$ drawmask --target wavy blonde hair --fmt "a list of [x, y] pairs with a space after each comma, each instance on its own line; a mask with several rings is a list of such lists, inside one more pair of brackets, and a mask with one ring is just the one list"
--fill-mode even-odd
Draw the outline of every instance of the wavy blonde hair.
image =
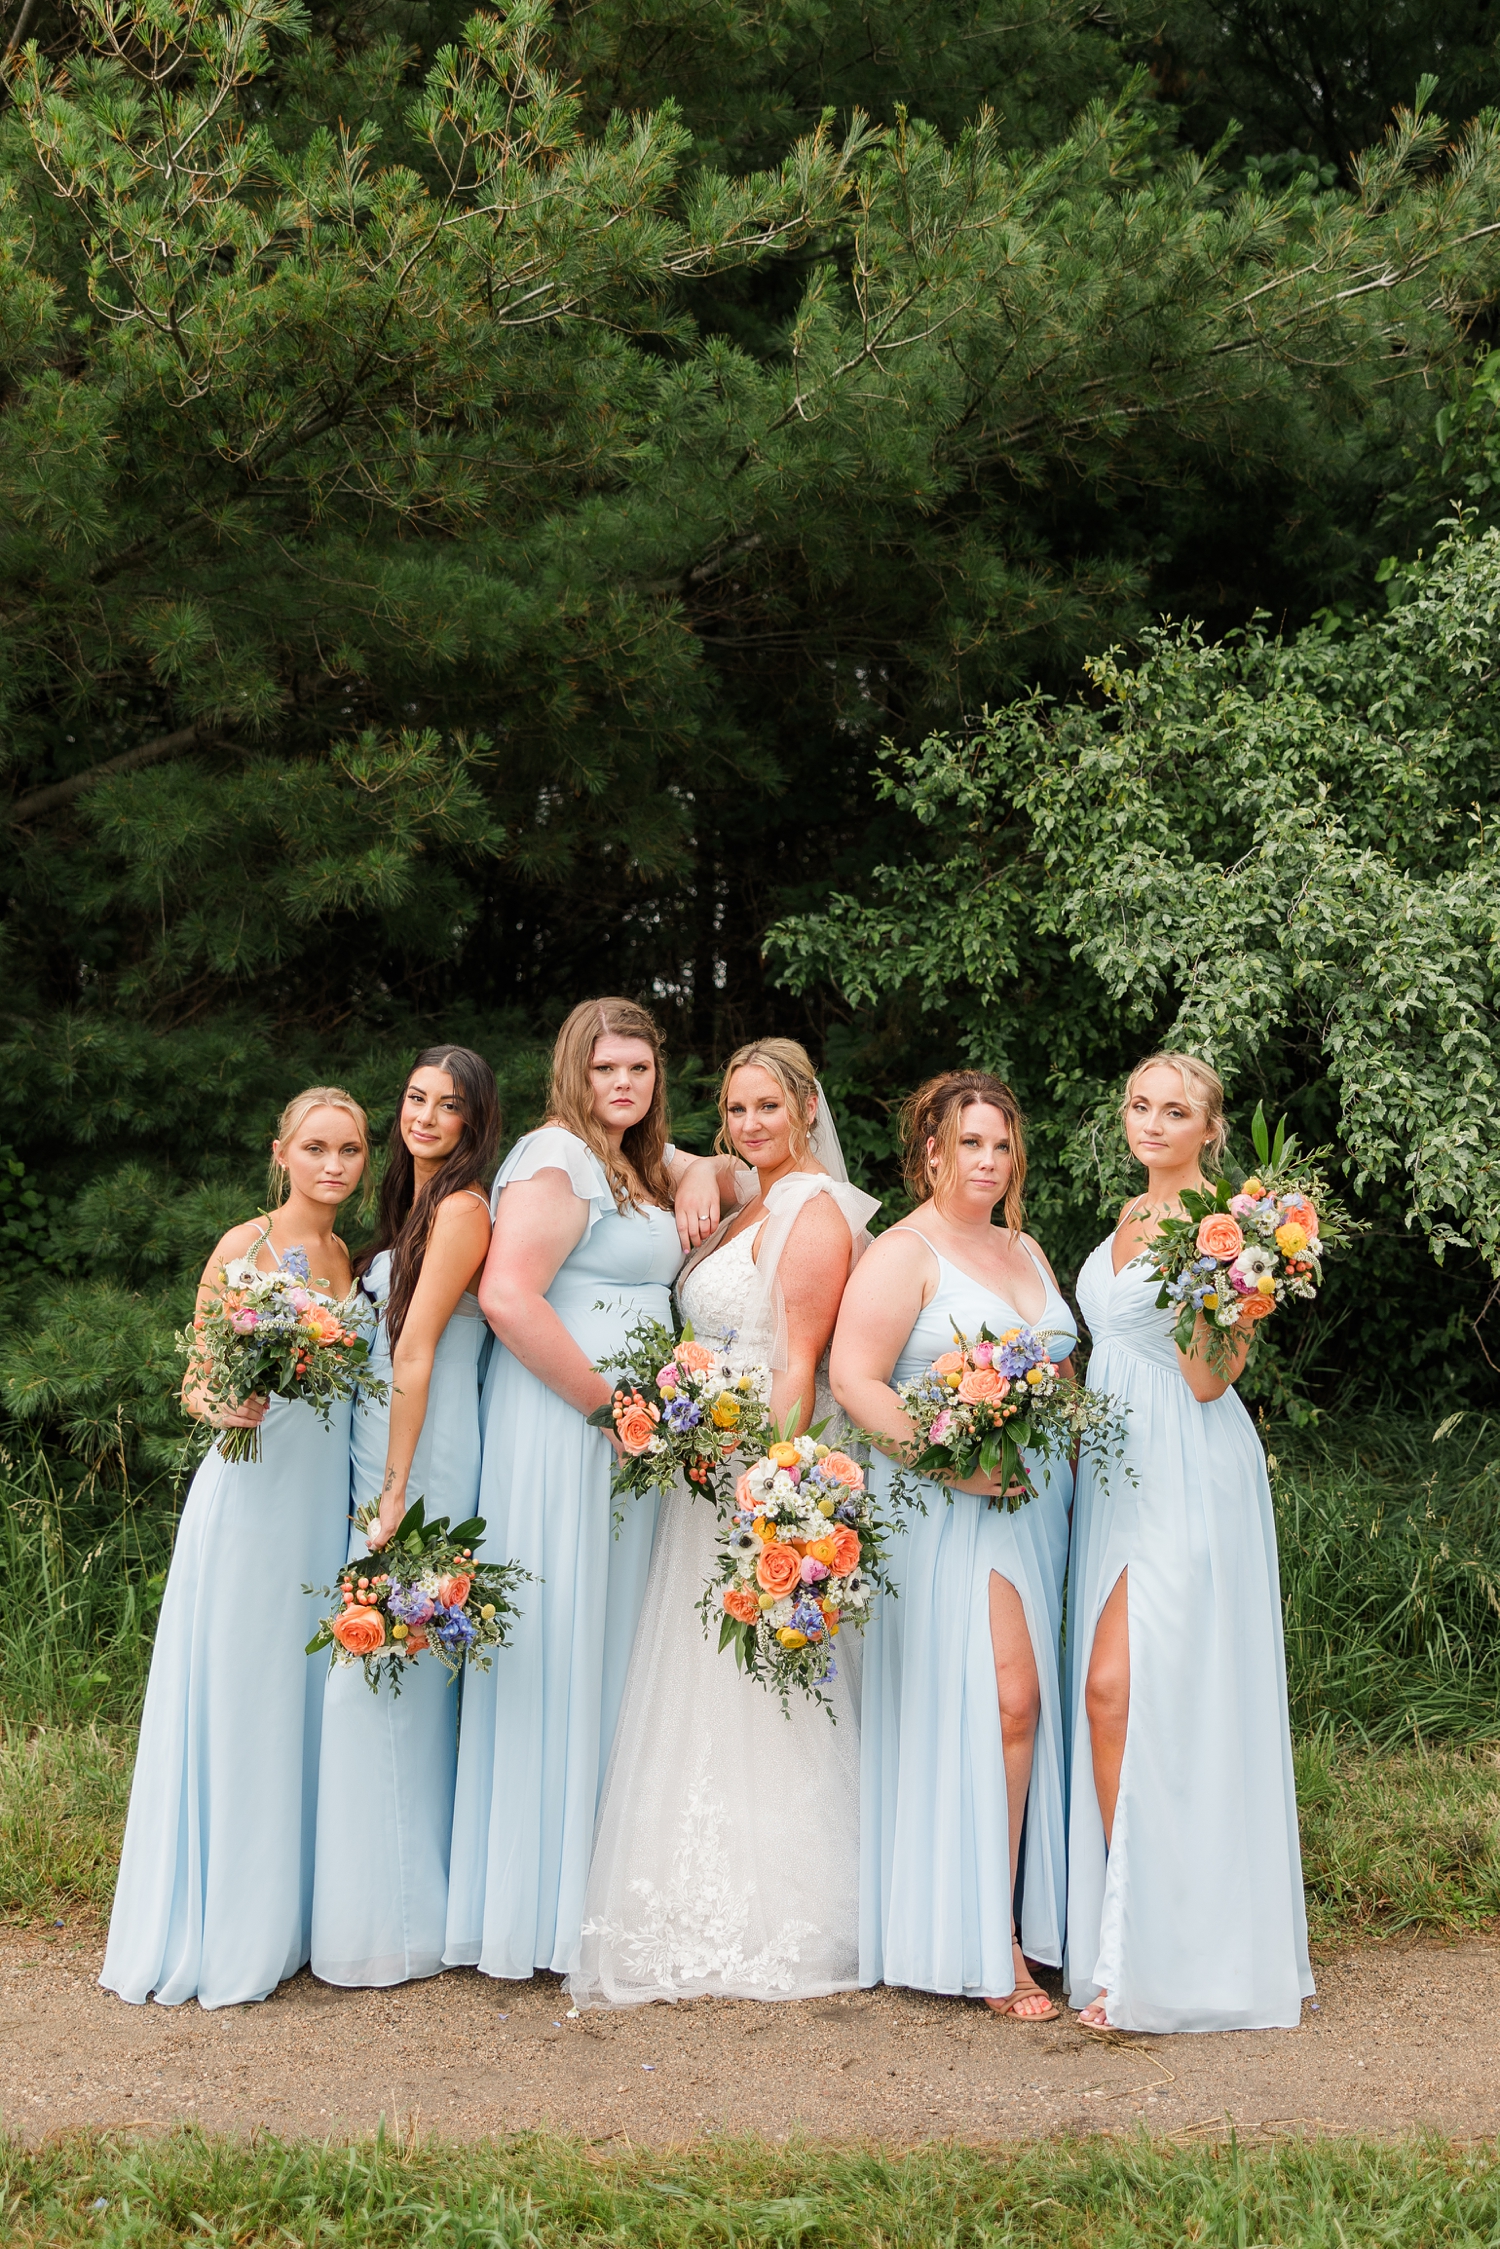
[[732, 1055], [725, 1069], [718, 1097], [720, 1128], [713, 1145], [718, 1153], [736, 1154], [728, 1130], [728, 1104], [730, 1083], [737, 1070], [755, 1065], [772, 1077], [785, 1097], [791, 1129], [790, 1140], [791, 1155], [800, 1167], [811, 1153], [809, 1108], [817, 1103], [818, 1087], [815, 1069], [803, 1045], [789, 1038], [773, 1037], [745, 1044]]
[[[273, 1139], [283, 1144], [317, 1107], [328, 1106], [344, 1111], [352, 1118], [363, 1152], [364, 1166], [361, 1179], [359, 1209], [364, 1211], [371, 1207], [374, 1195], [367, 1116], [362, 1107], [345, 1089], [335, 1086], [316, 1086], [304, 1090], [287, 1103], [280, 1116]], [[272, 1153], [268, 1169], [268, 1208], [275, 1209], [285, 1200], [289, 1184], [289, 1173]]]
[[[648, 1010], [627, 998], [607, 997], [578, 1004], [563, 1022], [554, 1046], [546, 1120], [572, 1132], [592, 1150], [603, 1164], [618, 1210], [624, 1211], [644, 1197], [663, 1208], [671, 1208], [673, 1193], [665, 1162], [669, 1123], [664, 1052], [661, 1030]], [[593, 1112], [592, 1061], [598, 1040], [611, 1036], [641, 1040], [650, 1046], [656, 1071], [648, 1114], [624, 1133], [618, 1155]]]
[[[966, 1108], [981, 1104], [993, 1106], [1005, 1117], [1010, 1132], [1012, 1171], [1002, 1203], [1007, 1226], [1018, 1235], [1024, 1228], [1024, 1189], [1027, 1167], [1024, 1118], [1015, 1095], [1006, 1083], [986, 1071], [947, 1071], [927, 1081], [907, 1101], [900, 1114], [904, 1178], [915, 1203], [938, 1199], [953, 1183], [957, 1169], [957, 1152]], [[935, 1156], [928, 1156], [928, 1140], [935, 1142]]]
[[1187, 1106], [1204, 1116], [1207, 1129], [1203, 1151], [1204, 1169], [1217, 1174], [1227, 1145], [1228, 1126], [1224, 1108], [1225, 1090], [1222, 1080], [1212, 1067], [1194, 1055], [1162, 1050], [1147, 1057], [1134, 1068], [1127, 1081], [1120, 1109], [1122, 1125], [1128, 1116], [1129, 1106], [1139, 1081], [1152, 1068], [1165, 1066], [1177, 1071]]

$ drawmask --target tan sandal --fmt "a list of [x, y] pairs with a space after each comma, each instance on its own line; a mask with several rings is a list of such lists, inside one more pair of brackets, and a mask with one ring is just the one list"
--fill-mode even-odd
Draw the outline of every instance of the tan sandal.
[[[1059, 2020], [1059, 2009], [1035, 1981], [1028, 1981], [1003, 1998], [985, 1997], [984, 2004], [996, 2014], [1009, 2017], [1023, 2023], [1041, 2023]], [[1044, 2011], [1031, 2010], [1025, 2013], [1019, 2012], [1021, 2004], [1035, 1997], [1045, 2001]]]
[[[1076, 2027], [1089, 2033], [1100, 2034], [1113, 2031], [1116, 2026], [1110, 2024], [1102, 2011], [1107, 2005], [1107, 1993], [1101, 1992], [1082, 2009], [1076, 2014]], [[1089, 2010], [1098, 2008], [1101, 2012], [1095, 2020], [1088, 2020]]]

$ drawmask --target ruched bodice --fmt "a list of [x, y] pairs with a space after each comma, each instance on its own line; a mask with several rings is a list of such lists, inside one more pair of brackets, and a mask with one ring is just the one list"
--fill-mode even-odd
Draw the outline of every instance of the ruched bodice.
[[1097, 1246], [1078, 1275], [1078, 1301], [1096, 1352], [1111, 1347], [1181, 1378], [1173, 1336], [1174, 1312], [1156, 1307], [1159, 1279], [1145, 1258], [1137, 1257], [1116, 1274], [1113, 1263], [1113, 1237]]
[[985, 1324], [994, 1335], [1015, 1324], [1031, 1327], [1048, 1338], [1048, 1353], [1055, 1363], [1066, 1359], [1077, 1345], [1076, 1323], [1054, 1282], [1038, 1267], [1038, 1276], [1046, 1284], [1042, 1312], [1031, 1322], [1002, 1298], [933, 1250], [939, 1273], [939, 1287], [919, 1315], [897, 1361], [892, 1380], [899, 1384], [917, 1379], [942, 1354], [954, 1348], [955, 1329], [974, 1342]]

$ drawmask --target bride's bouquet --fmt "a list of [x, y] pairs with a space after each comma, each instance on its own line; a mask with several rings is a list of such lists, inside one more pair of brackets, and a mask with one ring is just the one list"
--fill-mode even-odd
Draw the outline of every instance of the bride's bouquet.
[[[370, 1689], [377, 1692], [383, 1672], [395, 1697], [399, 1696], [405, 1668], [427, 1653], [454, 1678], [466, 1663], [489, 1670], [493, 1651], [507, 1643], [508, 1619], [519, 1612], [511, 1594], [531, 1576], [516, 1563], [475, 1561], [472, 1549], [485, 1530], [485, 1520], [475, 1517], [450, 1530], [447, 1517], [428, 1519], [420, 1496], [407, 1510], [397, 1531], [384, 1548], [348, 1560], [333, 1587], [302, 1589], [336, 1601], [305, 1649], [309, 1655], [329, 1647], [333, 1664], [361, 1663]], [[369, 1531], [379, 1508], [369, 1507], [356, 1518], [359, 1529]]]
[[[368, 1372], [368, 1342], [361, 1325], [359, 1292], [336, 1304], [308, 1287], [310, 1269], [305, 1251], [293, 1247], [273, 1274], [256, 1273], [233, 1287], [224, 1274], [221, 1294], [196, 1314], [191, 1328], [177, 1333], [176, 1349], [187, 1356], [209, 1409], [240, 1406], [255, 1395], [295, 1398], [311, 1406], [327, 1426], [334, 1403], [359, 1392], [377, 1402], [387, 1397], [388, 1384]], [[261, 1457], [260, 1428], [220, 1429], [217, 1442], [225, 1460], [257, 1463]]]
[[634, 1493], [669, 1489], [680, 1475], [717, 1504], [725, 1503], [721, 1486], [728, 1463], [737, 1452], [758, 1447], [769, 1424], [770, 1371], [765, 1368], [735, 1369], [722, 1355], [696, 1339], [690, 1322], [675, 1333], [661, 1322], [643, 1319], [631, 1329], [621, 1350], [598, 1363], [597, 1370], [616, 1382], [611, 1400], [587, 1416], [592, 1425], [612, 1429], [626, 1457], [615, 1469], [615, 1490]]
[[707, 1629], [718, 1616], [720, 1652], [732, 1646], [739, 1667], [778, 1693], [785, 1710], [792, 1687], [826, 1705], [821, 1687], [837, 1674], [832, 1644], [843, 1626], [862, 1627], [881, 1580], [881, 1529], [869, 1506], [863, 1468], [847, 1455], [807, 1435], [779, 1440], [737, 1480], [734, 1510], [719, 1530], [716, 1569], [699, 1606]]
[[1022, 1325], [995, 1336], [984, 1325], [974, 1343], [955, 1328], [953, 1350], [939, 1356], [917, 1380], [896, 1386], [896, 1395], [917, 1432], [892, 1480], [892, 1499], [898, 1503], [921, 1504], [911, 1479], [932, 1476], [958, 1483], [981, 1471], [998, 1479], [1001, 1487], [989, 1503], [1012, 1513], [1036, 1495], [1024, 1455], [1030, 1452], [1045, 1458], [1069, 1454], [1075, 1445], [1097, 1453], [1123, 1450], [1124, 1416], [1108, 1395], [1060, 1374], [1047, 1352], [1048, 1334]]
[[1259, 1104], [1252, 1122], [1252, 1139], [1260, 1170], [1247, 1176], [1228, 1166], [1210, 1192], [1183, 1191], [1184, 1217], [1167, 1216], [1145, 1254], [1161, 1280], [1157, 1306], [1177, 1312], [1173, 1338], [1186, 1355], [1197, 1349], [1199, 1315], [1203, 1320], [1204, 1354], [1215, 1371], [1228, 1372], [1235, 1333], [1251, 1329], [1289, 1299], [1314, 1300], [1321, 1285], [1323, 1254], [1343, 1247], [1355, 1229], [1316, 1167], [1316, 1158], [1294, 1165], [1295, 1140], [1287, 1135], [1284, 1119], [1272, 1137]]

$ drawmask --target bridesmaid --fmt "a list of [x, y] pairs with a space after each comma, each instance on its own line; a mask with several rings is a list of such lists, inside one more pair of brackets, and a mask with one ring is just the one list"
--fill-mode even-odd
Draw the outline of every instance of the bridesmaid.
[[[480, 1473], [479, 1359], [487, 1333], [475, 1292], [491, 1238], [487, 1191], [499, 1142], [500, 1114], [493, 1072], [479, 1054], [438, 1045], [417, 1056], [392, 1131], [374, 1242], [355, 1259], [363, 1290], [377, 1310], [371, 1369], [389, 1383], [389, 1402], [357, 1400], [352, 1427], [352, 1495], [356, 1508], [379, 1504], [379, 1523], [351, 1543], [374, 1552], [398, 1530], [410, 1496], [456, 1524], [475, 1513]], [[337, 1985], [387, 1985], [439, 1973], [443, 1965], [460, 1688], [434, 1656], [409, 1667], [398, 1699], [384, 1685], [372, 1695], [357, 1664], [334, 1668], [325, 1695], [312, 1928], [312, 1968], [317, 1977]]]
[[[670, 1324], [670, 1288], [688, 1242], [711, 1231], [735, 1166], [687, 1157], [669, 1146], [661, 1032], [644, 1007], [613, 997], [575, 1007], [555, 1044], [546, 1123], [517, 1142], [495, 1180], [493, 1238], [479, 1299], [498, 1341], [485, 1382], [480, 1512], [487, 1520], [486, 1546], [526, 1566], [540, 1582], [524, 1588], [512, 1645], [488, 1672], [466, 1680], [444, 1961], [522, 1980], [538, 1966], [567, 1974], [576, 1964], [595, 1816], [650, 1560], [657, 1504], [638, 1497], [624, 1503], [621, 1528], [612, 1531], [612, 1438], [584, 1418], [611, 1396], [611, 1384], [593, 1369], [643, 1316]], [[683, 1242], [671, 1209], [675, 1193], [690, 1211]]]
[[[215, 1447], [194, 1476], [178, 1532], [156, 1635], [122, 1856], [101, 1983], [131, 2002], [180, 2003], [195, 1996], [206, 2009], [262, 1999], [309, 1960], [318, 1759], [327, 1658], [304, 1655], [317, 1613], [301, 1587], [330, 1583], [346, 1552], [350, 1405], [334, 1405], [328, 1426], [301, 1400], [256, 1397], [237, 1409], [208, 1409], [191, 1369], [183, 1391], [186, 1410], [216, 1427], [259, 1427], [261, 1460], [231, 1464]], [[367, 1173], [368, 1147], [365, 1113], [341, 1088], [317, 1086], [298, 1095], [282, 1114], [272, 1152], [272, 1189], [285, 1195], [271, 1215], [230, 1230], [209, 1258], [197, 1295], [200, 1308], [252, 1275], [289, 1265], [315, 1293], [341, 1303], [354, 1287], [349, 1256], [333, 1228], [335, 1214]]]
[[1085, 1460], [1079, 1475], [1070, 1615], [1074, 1692], [1068, 1953], [1070, 1995], [1084, 2027], [1171, 2032], [1296, 2026], [1313, 1982], [1309, 1967], [1286, 1690], [1276, 1543], [1265, 1463], [1252, 1421], [1231, 1385], [1243, 1368], [1251, 1328], [1236, 1332], [1227, 1380], [1177, 1348], [1144, 1254], [1162, 1222], [1218, 1163], [1226, 1136], [1221, 1080], [1194, 1056], [1158, 1053], [1131, 1074], [1122, 1108], [1127, 1140], [1148, 1181], [1080, 1272], [1079, 1302], [1095, 1343], [1089, 1380], [1128, 1406], [1127, 1444], [1134, 1485], [1113, 1467], [1106, 1491]]
[[[983, 1998], [994, 2011], [1031, 2022], [1058, 2014], [1025, 1962], [1062, 1963], [1065, 1888], [1064, 1761], [1059, 1645], [1071, 1475], [1066, 1465], [1031, 1460], [1038, 1495], [1012, 1514], [995, 1505], [997, 1483], [980, 1472], [952, 1488], [924, 1478], [925, 1514], [913, 1514], [890, 1553], [899, 1599], [880, 1601], [865, 1635], [862, 1719], [861, 1980]], [[848, 1282], [829, 1367], [833, 1392], [854, 1423], [898, 1446], [913, 1434], [891, 1385], [917, 1377], [962, 1334], [1029, 1324], [1048, 1335], [1051, 1356], [1066, 1368], [1076, 1340], [1072, 1318], [1040, 1249], [1021, 1230], [1026, 1161], [1021, 1113], [1008, 1086], [983, 1071], [953, 1071], [927, 1082], [903, 1112], [907, 1185], [919, 1207], [877, 1240]], [[1013, 1910], [1024, 1818], [1026, 1864], [1019, 1940]], [[877, 1456], [871, 1478], [876, 1495], [890, 1489], [891, 1468]]]

